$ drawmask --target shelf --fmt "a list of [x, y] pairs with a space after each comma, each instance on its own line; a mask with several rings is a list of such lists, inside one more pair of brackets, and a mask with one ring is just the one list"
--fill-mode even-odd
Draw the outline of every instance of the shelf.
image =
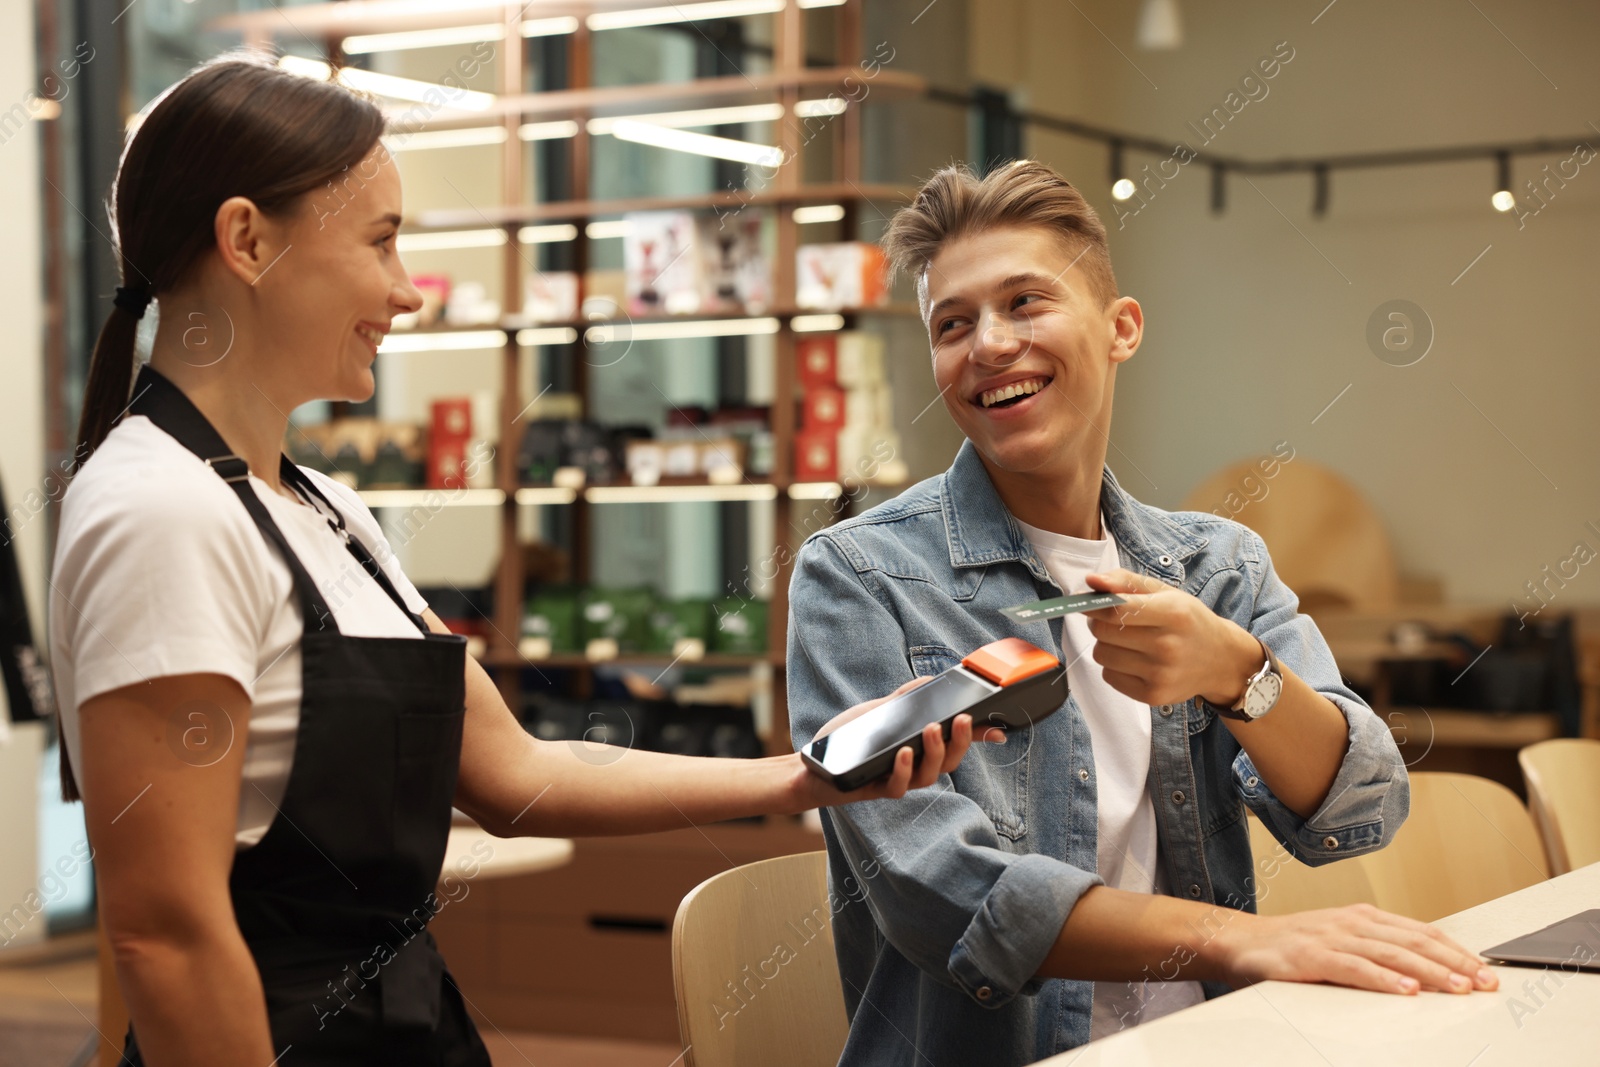
[[502, 505], [505, 501], [505, 492], [496, 488], [464, 489], [432, 488], [404, 488], [400, 489], [369, 489], [357, 491], [360, 498], [370, 509], [451, 506], [481, 507]]
[[[435, 2], [420, 3], [415, 0], [344, 0], [340, 2], [316, 3], [232, 14], [218, 17], [207, 24], [206, 30], [239, 32], [248, 36], [269, 37], [291, 35], [342, 37], [351, 35], [448, 28], [504, 22], [508, 7], [506, 0], [456, 0], [448, 5]], [[529, 22], [562, 17], [582, 18], [594, 14], [641, 10], [662, 6], [659, 0], [546, 0], [542, 3], [521, 5]], [[801, 0], [801, 8], [838, 5]], [[683, 5], [692, 10], [693, 2]]]
[[[645, 503], [774, 500], [783, 494], [794, 500], [832, 500], [862, 487], [864, 483], [834, 481], [816, 482], [743, 481], [738, 483], [718, 484], [696, 480], [669, 479], [653, 486], [641, 486], [627, 482], [590, 485], [583, 488], [539, 485], [520, 488], [515, 495], [516, 503], [527, 505], [568, 504], [581, 497], [591, 503]], [[867, 488], [890, 489], [904, 488], [898, 484], [865, 484]]]
[[[858, 67], [812, 68], [796, 75], [758, 74], [687, 80], [681, 82], [552, 91], [498, 97], [486, 108], [470, 111], [441, 109], [416, 126], [395, 122], [390, 132], [403, 133], [413, 129], [438, 130], [497, 126], [506, 116], [545, 121], [564, 119], [619, 118], [632, 115], [770, 101], [776, 92], [794, 89], [804, 100], [827, 96], [828, 91], [851, 82], [871, 87], [864, 99], [909, 98], [924, 94], [928, 86], [925, 77], [881, 68], [874, 74]], [[638, 105], [647, 105], [651, 111], [639, 112]], [[795, 118], [802, 125], [815, 119]]]
[[1407, 746], [1461, 748], [1494, 748], [1516, 750], [1528, 745], [1561, 736], [1561, 730], [1556, 714], [1548, 712], [1498, 712], [1446, 709], [1418, 709], [1414, 711], [1393, 709], [1381, 712], [1392, 731], [1400, 735]]
[[765, 664], [782, 664], [783, 657], [770, 654], [743, 655], [708, 653], [698, 659], [676, 659], [669, 653], [625, 653], [609, 659], [590, 659], [582, 653], [555, 653], [542, 659], [530, 659], [513, 652], [499, 652], [492, 651], [479, 659], [485, 667], [506, 668], [585, 668], [599, 666], [638, 666], [678, 664], [682, 666], [716, 668], [748, 668]]
[[599, 326], [642, 326], [702, 321], [711, 322], [766, 317], [783, 320], [798, 317], [828, 315], [850, 316], [863, 315], [904, 316], [919, 317], [920, 312], [916, 305], [907, 303], [893, 303], [883, 306], [828, 308], [774, 307], [761, 312], [740, 311], [704, 312], [682, 315], [672, 315], [596, 317], [565, 320], [556, 320], [534, 323], [515, 317], [504, 320], [503, 329], [533, 328], [544, 329], [572, 328], [577, 329]]
[[601, 339], [599, 343], [757, 335], [776, 333], [787, 322], [793, 330], [795, 320], [810, 319], [798, 333], [824, 333], [842, 329], [846, 317], [861, 316], [919, 317], [917, 306], [902, 303], [882, 306], [832, 309], [777, 308], [760, 315], [742, 311], [708, 312], [674, 316], [626, 316], [535, 322], [519, 316], [506, 317], [492, 323], [445, 325], [393, 330], [379, 348], [380, 354], [457, 351], [500, 347], [507, 343], [506, 334], [515, 333], [518, 346], [526, 347], [576, 344], [592, 329], [616, 331], [615, 336]]
[[[514, 503], [526, 506], [570, 505], [581, 498], [596, 504], [617, 503], [715, 502], [774, 500], [783, 494], [794, 500], [833, 500], [864, 487], [872, 489], [901, 489], [903, 484], [882, 484], [847, 481], [781, 483], [766, 481], [719, 484], [694, 480], [667, 480], [653, 486], [637, 486], [627, 482], [587, 486], [581, 488], [550, 485], [523, 486], [515, 491]], [[392, 488], [358, 490], [358, 495], [370, 509], [460, 507], [491, 507], [505, 504], [507, 497], [501, 489]]]
[[408, 232], [425, 232], [551, 221], [567, 221], [644, 211], [701, 210], [795, 204], [833, 203], [843, 201], [871, 203], [887, 217], [883, 205], [898, 206], [912, 198], [916, 190], [908, 185], [845, 183], [813, 183], [787, 188], [606, 200], [556, 201], [530, 205], [497, 205], [481, 208], [423, 210], [402, 226]]

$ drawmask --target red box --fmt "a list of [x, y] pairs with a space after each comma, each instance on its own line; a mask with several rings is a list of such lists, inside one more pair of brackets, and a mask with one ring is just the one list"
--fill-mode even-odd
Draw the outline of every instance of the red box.
[[834, 429], [807, 430], [795, 435], [794, 442], [794, 478], [798, 481], [833, 481], [837, 479], [837, 433]]
[[800, 338], [796, 340], [796, 354], [799, 382], [807, 389], [815, 387], [833, 387], [837, 385], [837, 336], [830, 334]]
[[846, 395], [841, 389], [826, 387], [808, 387], [803, 397], [802, 430], [818, 430], [827, 429], [835, 432], [844, 425], [846, 412]]
[[437, 489], [459, 489], [467, 487], [467, 458], [468, 440], [430, 435], [428, 451], [427, 487]]
[[465, 441], [473, 437], [471, 397], [447, 397], [434, 400], [431, 406], [430, 440]]

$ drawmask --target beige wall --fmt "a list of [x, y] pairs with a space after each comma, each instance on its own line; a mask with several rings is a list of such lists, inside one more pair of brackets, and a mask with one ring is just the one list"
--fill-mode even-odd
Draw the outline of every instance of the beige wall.
[[[40, 185], [38, 128], [32, 119], [16, 127], [13, 118], [36, 111], [27, 104], [28, 92], [38, 90], [33, 50], [34, 30], [30, 5], [5, 5], [0, 8], [0, 111], [8, 112], [5, 138], [0, 143], [0, 213], [0, 246], [12, 253], [0, 258], [0, 290], [7, 298], [3, 341], [0, 345], [0, 382], [4, 382], [5, 398], [0, 401], [0, 472], [18, 540], [19, 563], [37, 638], [43, 634], [45, 514], [37, 511], [45, 493], [43, 397], [43, 328], [39, 190]], [[32, 491], [38, 493], [31, 507], [17, 513]]]
[[[1119, 228], [1109, 195], [1105, 149], [1043, 134], [1028, 149], [1079, 182], [1107, 220], [1122, 291], [1139, 297], [1147, 316], [1146, 344], [1120, 375], [1112, 464], [1128, 489], [1151, 503], [1174, 508], [1211, 470], [1282, 441], [1349, 478], [1374, 501], [1395, 542], [1403, 571], [1441, 576], [1449, 598], [1505, 604], [1582, 540], [1600, 552], [1600, 537], [1583, 525], [1600, 519], [1600, 370], [1591, 308], [1600, 259], [1600, 162], [1586, 166], [1524, 227], [1488, 208], [1494, 174], [1490, 162], [1334, 174], [1330, 215], [1314, 219], [1306, 176], [1232, 179], [1224, 216], [1208, 212], [1209, 173], [1188, 167]], [[1200, 145], [1186, 125], [1219, 104], [1256, 59], [1287, 40], [1295, 57], [1213, 140], [1212, 150], [1251, 159], [1567, 136], [1585, 131], [1600, 149], [1600, 78], [1590, 53], [1600, 34], [1600, 11], [1590, 5], [1482, 3], [1381, 4], [1373, 0], [1340, 0], [1312, 23], [1322, 5], [1181, 0], [1188, 40], [1178, 52], [1144, 53], [1132, 42], [1139, 4], [1126, 0], [981, 0], [971, 18], [974, 80], [1019, 88], [1032, 108]], [[1399, 369], [1376, 359], [1364, 339], [1368, 316], [1395, 297], [1420, 304], [1435, 323], [1436, 341], [1422, 362]], [[1561, 596], [1572, 603], [1600, 601], [1600, 567], [1584, 568]], [[1554, 156], [1516, 161], [1516, 186], [1544, 164]], [[1130, 153], [1131, 172], [1157, 160]], [[1348, 384], [1350, 390], [1313, 425], [1312, 421]]]

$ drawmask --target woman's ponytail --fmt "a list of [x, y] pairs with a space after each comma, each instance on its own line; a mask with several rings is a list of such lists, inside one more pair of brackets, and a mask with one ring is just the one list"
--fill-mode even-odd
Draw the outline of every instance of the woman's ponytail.
[[[114, 306], [98, 337], [91, 359], [78, 431], [77, 461], [80, 465], [101, 445], [129, 404], [134, 371], [136, 335], [139, 321], [150, 298], [144, 291], [119, 288]], [[63, 802], [74, 802], [81, 799], [64, 739], [59, 741], [59, 775]]]

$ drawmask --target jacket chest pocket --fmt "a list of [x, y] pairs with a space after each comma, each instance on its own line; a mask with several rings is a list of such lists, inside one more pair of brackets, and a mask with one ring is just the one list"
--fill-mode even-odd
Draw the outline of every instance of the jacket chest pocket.
[[[998, 836], [1010, 842], [1020, 841], [1026, 834], [1027, 779], [1034, 729], [1013, 732], [1003, 745], [975, 743], [952, 776], [956, 790], [977, 805], [991, 821]], [[948, 646], [922, 645], [909, 649], [912, 669], [917, 677], [935, 676], [960, 663], [961, 656]]]

